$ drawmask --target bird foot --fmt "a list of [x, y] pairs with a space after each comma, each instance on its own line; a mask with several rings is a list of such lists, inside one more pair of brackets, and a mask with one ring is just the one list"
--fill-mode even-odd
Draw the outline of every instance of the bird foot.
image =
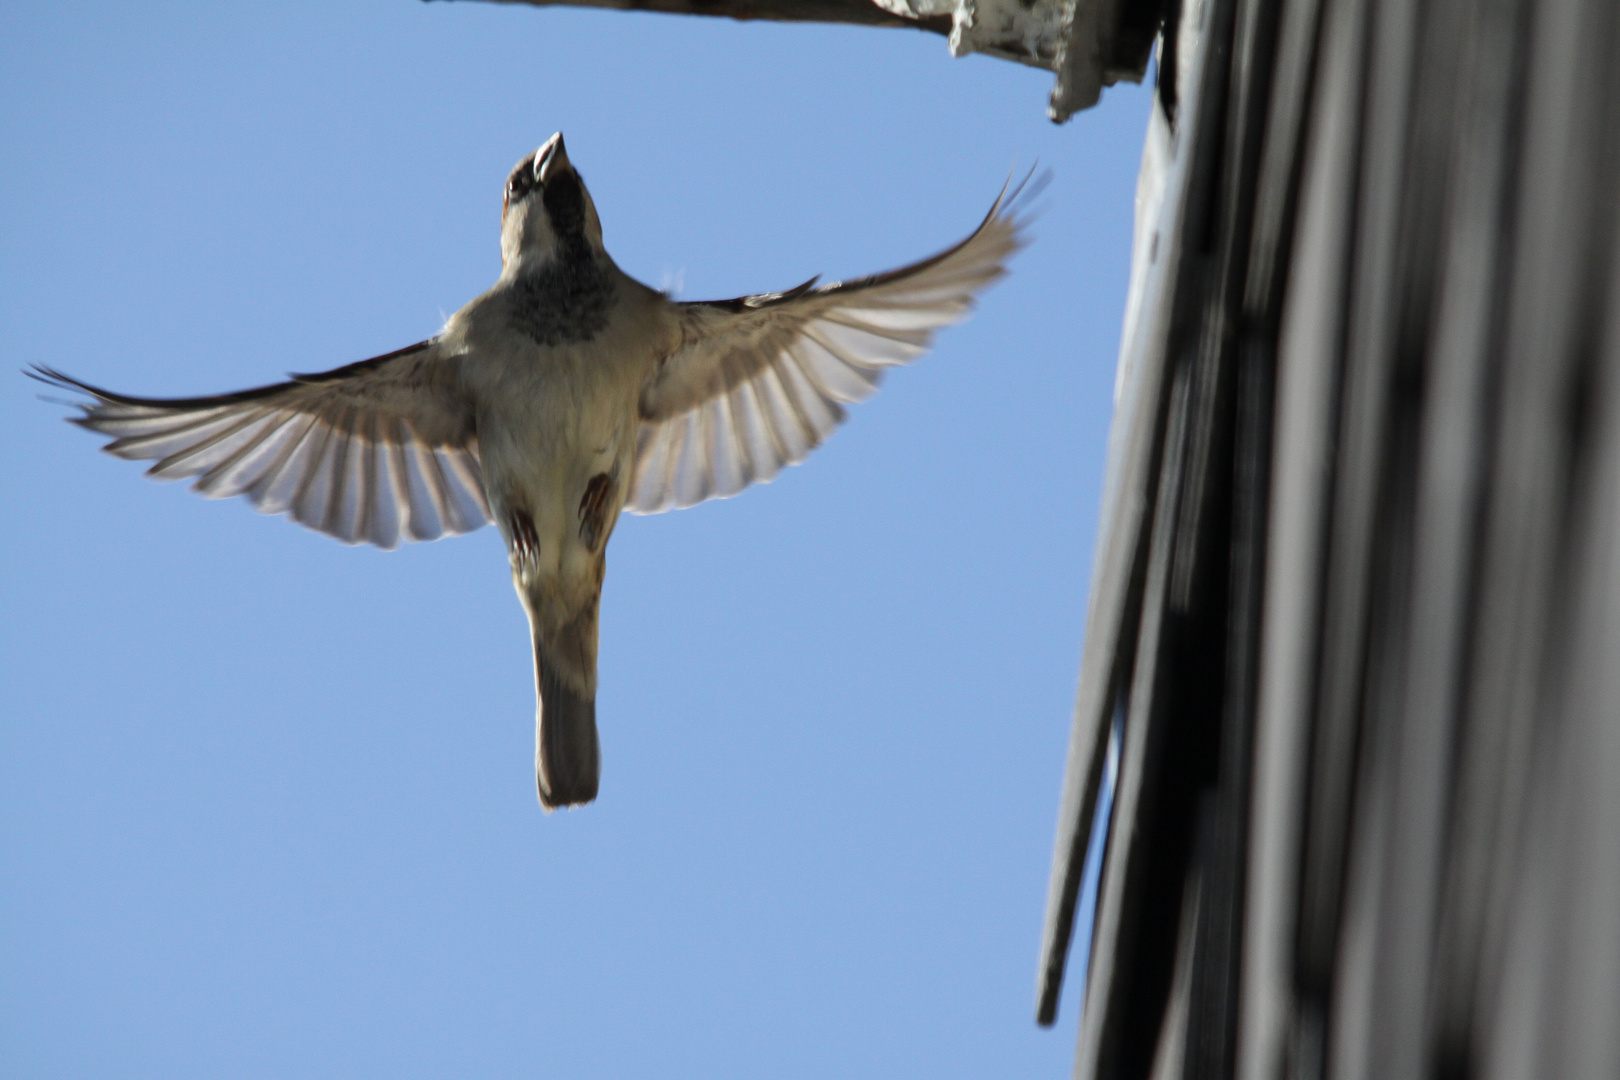
[[590, 479], [582, 496], [578, 511], [580, 522], [579, 531], [580, 539], [589, 550], [595, 551], [605, 534], [606, 516], [609, 495], [614, 477], [606, 473], [599, 473]]
[[509, 513], [510, 557], [515, 567], [525, 564], [532, 564], [538, 559], [540, 552], [540, 544], [533, 520], [526, 510], [513, 509]]

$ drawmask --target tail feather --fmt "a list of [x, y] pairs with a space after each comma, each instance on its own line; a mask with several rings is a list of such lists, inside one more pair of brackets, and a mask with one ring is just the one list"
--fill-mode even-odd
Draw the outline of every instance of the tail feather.
[[571, 687], [558, 669], [546, 662], [545, 651], [537, 641], [536, 662], [539, 698], [536, 739], [536, 774], [539, 799], [545, 809], [588, 803], [597, 796], [600, 774], [600, 750], [596, 725], [594, 691], [582, 693]]
[[600, 773], [600, 754], [595, 713], [598, 595], [572, 617], [560, 623], [546, 616], [546, 598], [537, 592], [524, 594], [529, 613], [534, 650], [537, 697], [536, 777], [539, 800], [546, 810], [590, 802], [597, 796]]

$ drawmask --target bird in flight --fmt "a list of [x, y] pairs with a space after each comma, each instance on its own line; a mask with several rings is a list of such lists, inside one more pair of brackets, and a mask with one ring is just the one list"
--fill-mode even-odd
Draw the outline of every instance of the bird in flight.
[[588, 803], [599, 791], [600, 753], [595, 714], [599, 607], [607, 544], [621, 510], [647, 514], [733, 495], [800, 461], [843, 420], [843, 406], [871, 395], [886, 368], [913, 360], [928, 347], [933, 330], [963, 318], [1023, 240], [1006, 190], [970, 236], [939, 254], [885, 274], [721, 301], [678, 302], [624, 274], [606, 252], [596, 208], [558, 133], [517, 164], [506, 182], [501, 227], [502, 272], [493, 287], [454, 314], [434, 338], [371, 359], [253, 389], [209, 397], [158, 399], [114, 394], [51, 369], [36, 368], [36, 377], [88, 396], [74, 422], [112, 439], [104, 448], [120, 458], [156, 461], [147, 474], [164, 480], [196, 476], [195, 490], [213, 499], [244, 495], [263, 513], [280, 513], [339, 540], [381, 546], [468, 532], [493, 520], [506, 543], [513, 581], [531, 626], [537, 694], [536, 774], [539, 800], [546, 809]]

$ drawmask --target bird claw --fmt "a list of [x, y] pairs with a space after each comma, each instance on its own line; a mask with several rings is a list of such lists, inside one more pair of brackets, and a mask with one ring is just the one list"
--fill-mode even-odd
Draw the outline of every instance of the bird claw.
[[510, 556], [515, 566], [530, 565], [537, 561], [540, 553], [540, 544], [535, 526], [531, 516], [525, 510], [513, 509], [509, 514]]
[[607, 473], [599, 473], [590, 479], [582, 496], [578, 512], [580, 522], [579, 533], [581, 541], [591, 552], [596, 550], [605, 533], [606, 515], [609, 493], [613, 483], [613, 476]]

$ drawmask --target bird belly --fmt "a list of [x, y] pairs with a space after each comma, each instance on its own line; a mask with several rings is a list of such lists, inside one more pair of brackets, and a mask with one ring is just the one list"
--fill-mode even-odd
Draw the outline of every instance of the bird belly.
[[615, 393], [607, 372], [587, 372], [571, 378], [538, 379], [504, 387], [491, 398], [498, 404], [479, 420], [480, 447], [487, 497], [510, 554], [515, 585], [538, 607], [546, 622], [566, 620], [595, 599], [602, 580], [606, 542], [626, 498], [635, 445], [635, 404], [629, 395]]

